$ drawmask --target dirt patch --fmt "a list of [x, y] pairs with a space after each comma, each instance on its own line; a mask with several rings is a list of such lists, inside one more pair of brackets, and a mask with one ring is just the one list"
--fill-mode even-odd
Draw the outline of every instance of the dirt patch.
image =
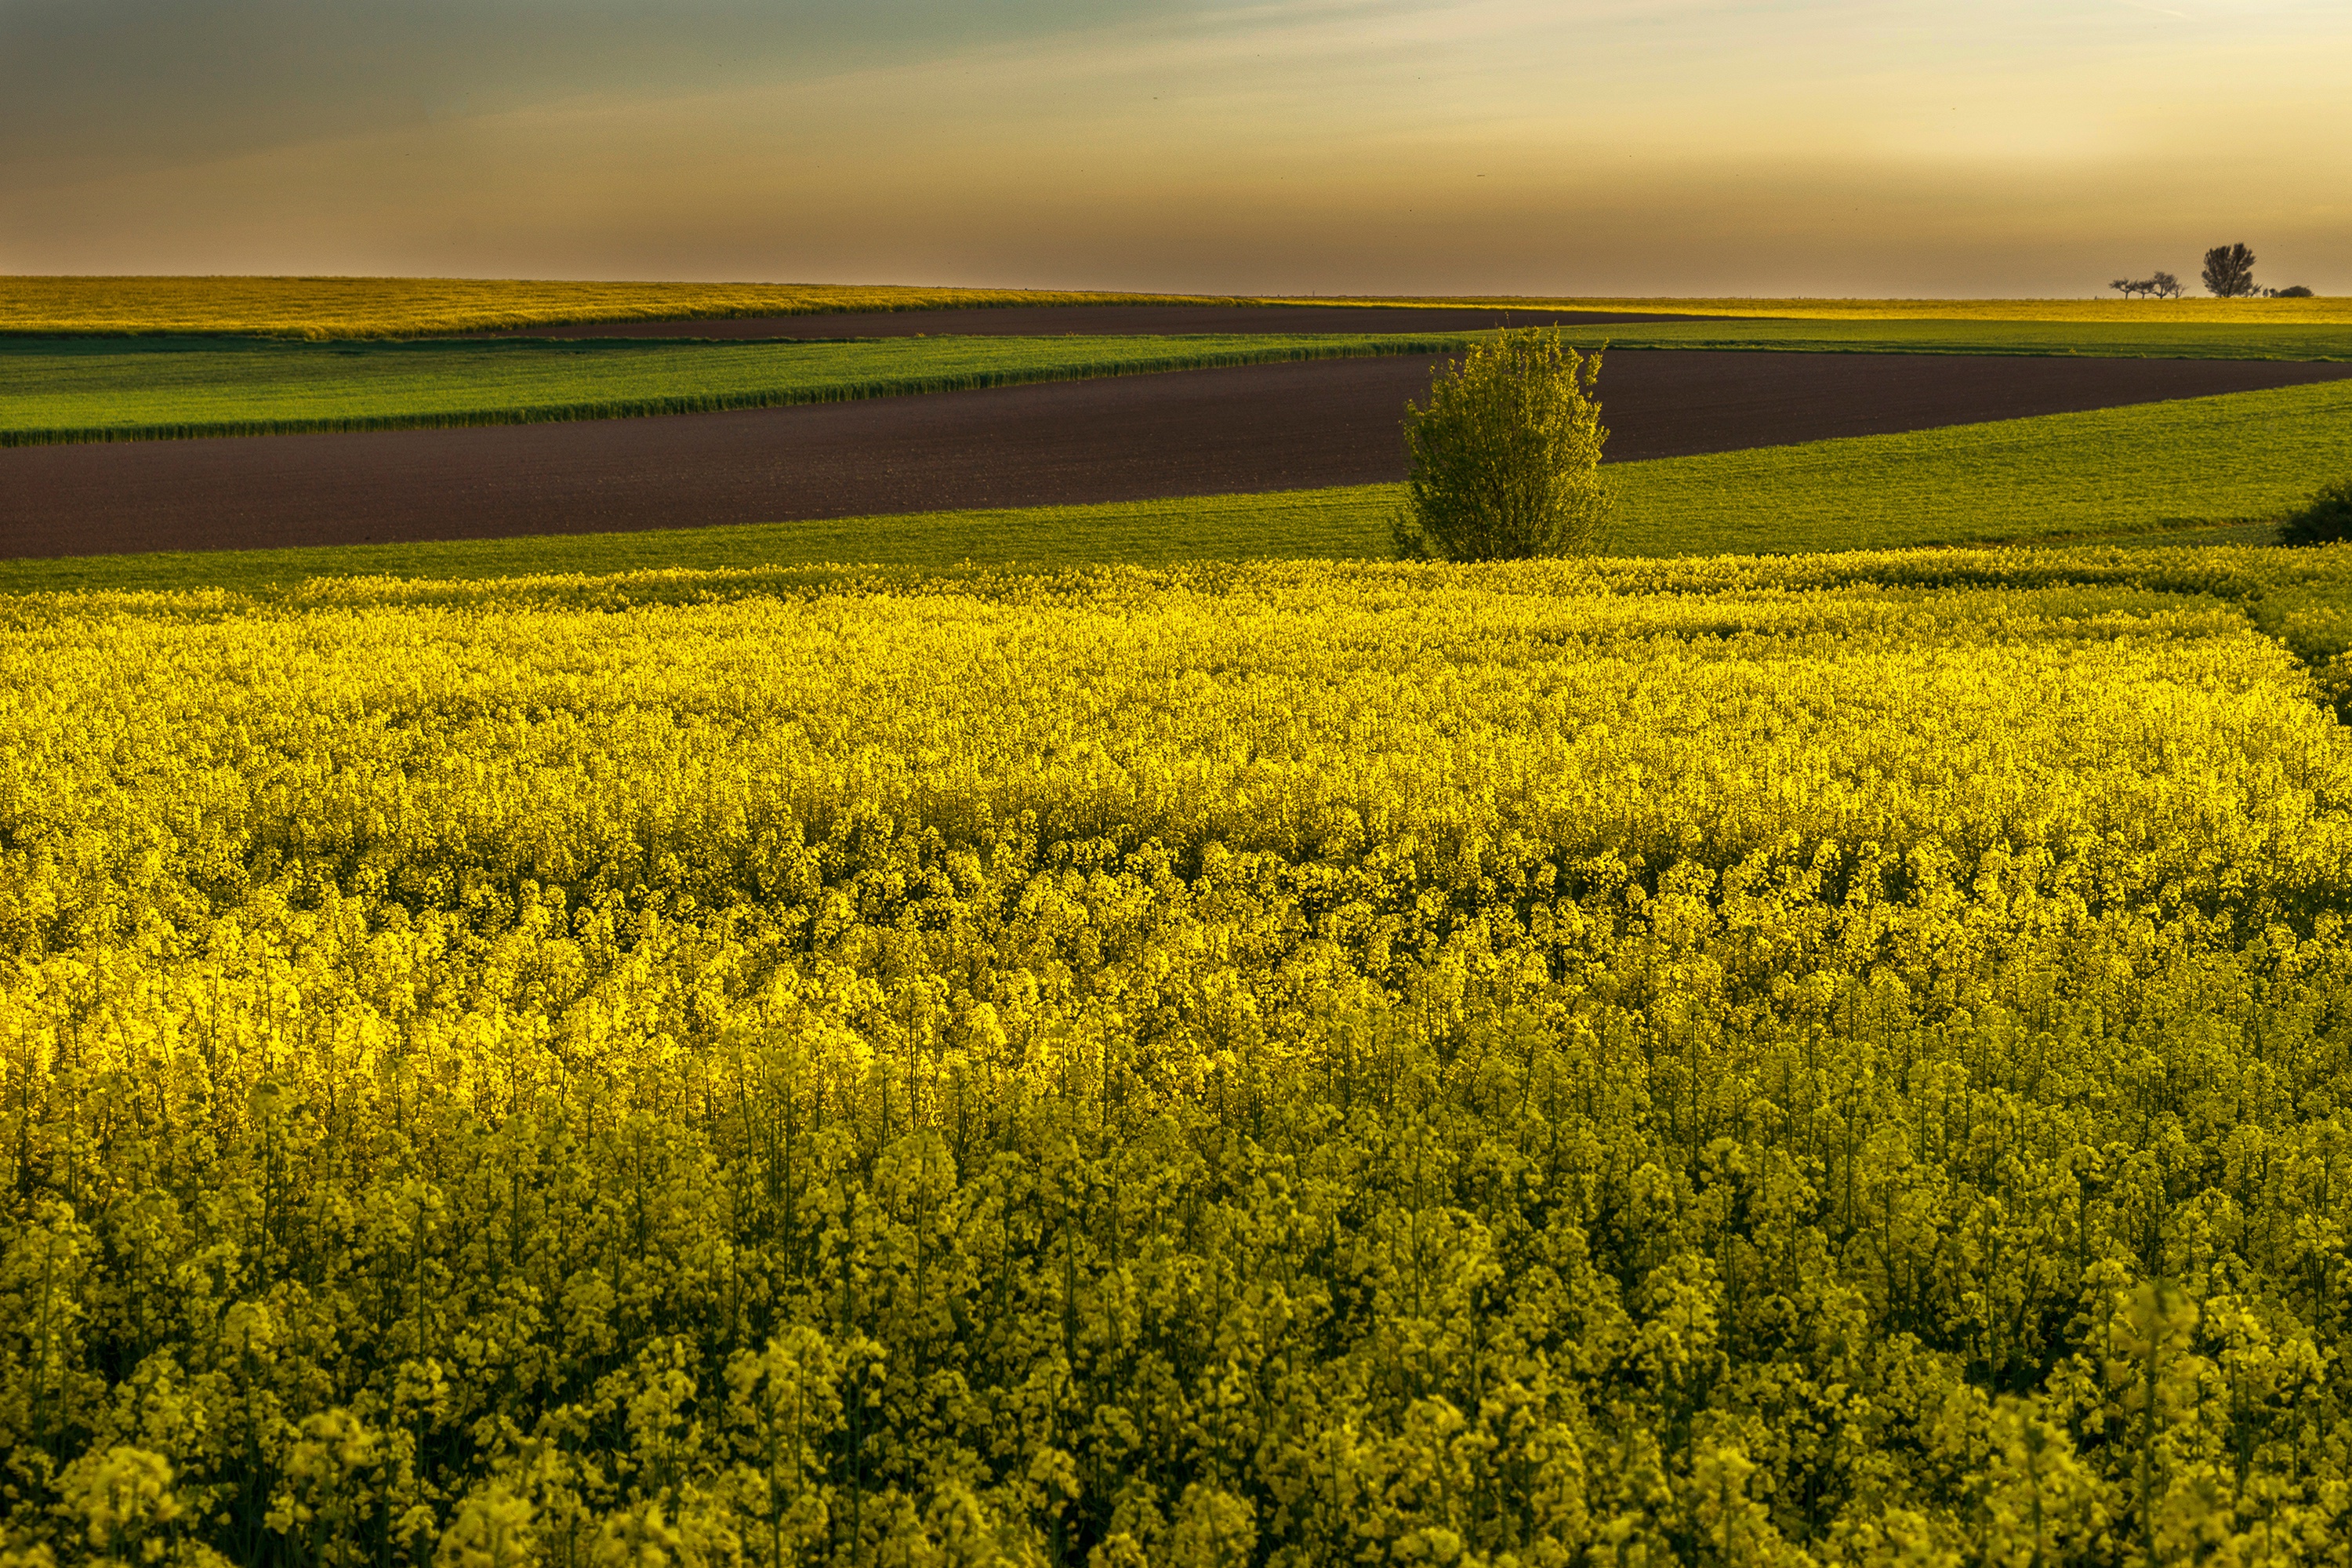
[[1510, 310], [1489, 308], [1136, 306], [1080, 305], [845, 313], [755, 318], [592, 323], [503, 331], [494, 335], [568, 338], [603, 337], [737, 340], [811, 340], [945, 335], [1024, 336], [1344, 333], [1434, 333], [1482, 331], [1495, 327], [1664, 322], [1722, 318], [1543, 310]]
[[[1398, 415], [1428, 387], [1429, 359], [1418, 356], [1277, 363], [737, 413], [532, 426], [0, 449], [0, 557], [436, 540], [614, 531], [1280, 489], [1395, 480], [1405, 471]], [[2166, 361], [1706, 352], [1619, 352], [1601, 379], [1614, 460], [1685, 455], [2281, 386], [2352, 376], [2352, 365], [2277, 362]]]

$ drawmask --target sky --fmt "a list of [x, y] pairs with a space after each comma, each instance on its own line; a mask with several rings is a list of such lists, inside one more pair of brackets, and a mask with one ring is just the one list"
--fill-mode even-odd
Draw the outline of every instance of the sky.
[[1270, 293], [2072, 297], [2164, 268], [2192, 282], [2208, 246], [2251, 244], [2259, 282], [2352, 293], [2352, 3], [2318, 0], [0, 0], [0, 271], [352, 274], [908, 283]]

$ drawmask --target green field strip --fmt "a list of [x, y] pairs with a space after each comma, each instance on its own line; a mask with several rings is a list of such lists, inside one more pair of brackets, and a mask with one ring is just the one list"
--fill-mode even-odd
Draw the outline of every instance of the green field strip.
[[[807, 342], [612, 340], [432, 340], [332, 344], [247, 338], [0, 340], [0, 446], [514, 424], [707, 412], [982, 388], [1048, 381], [1332, 357], [1449, 353], [1474, 338], [1462, 334], [1214, 334], [1178, 337], [943, 337]], [[1629, 349], [2352, 361], [2352, 327], [2249, 328], [2225, 323], [2135, 328], [2078, 323], [1741, 321], [1578, 329], [1563, 334], [1580, 346]]]
[[2277, 520], [2302, 504], [2321, 484], [2352, 471], [2352, 381], [1622, 465], [1613, 469], [1622, 489], [1613, 548], [1627, 554], [1782, 552], [2089, 537]]
[[735, 569], [776, 564], [876, 566], [934, 575], [971, 563], [1120, 562], [1148, 563], [1253, 557], [1356, 559], [1391, 554], [1387, 521], [1402, 487], [1371, 486], [1082, 505], [985, 510], [656, 531], [394, 544], [321, 546], [260, 551], [175, 552], [0, 562], [0, 594], [215, 586], [249, 590], [317, 578], [361, 575], [466, 580], [526, 575]]
[[924, 338], [850, 342], [729, 343], [591, 340], [392, 342], [339, 347], [255, 340], [26, 340], [0, 344], [0, 446], [518, 424], [725, 411], [1275, 362], [1451, 352], [1465, 337], [1232, 334], [1192, 337]]
[[[2352, 470], [2352, 382], [1612, 466], [1620, 498], [1611, 552], [1636, 556], [1798, 552], [1938, 545], [2121, 540], [2237, 543], [2268, 539], [2268, 528], [2327, 480]], [[450, 579], [849, 563], [921, 573], [953, 572], [967, 563], [1061, 566], [1102, 562], [1160, 564], [1200, 559], [1387, 557], [1401, 484], [1255, 494], [520, 539], [14, 561], [0, 565], [0, 593], [261, 585], [348, 574]]]

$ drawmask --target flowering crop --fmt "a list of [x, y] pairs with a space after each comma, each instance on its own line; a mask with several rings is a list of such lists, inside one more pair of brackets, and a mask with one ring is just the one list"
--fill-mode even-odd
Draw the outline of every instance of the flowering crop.
[[0, 334], [120, 335], [232, 333], [324, 340], [395, 337], [578, 322], [759, 317], [838, 311], [871, 311], [1081, 303], [1231, 303], [1221, 298], [1117, 293], [844, 285], [706, 284], [392, 278], [0, 276]]
[[87, 594], [0, 600], [0, 1552], [33, 1562], [980, 1563], [2328, 1561], [2351, 1523], [2340, 1356], [2347, 1346], [2352, 746], [2327, 704], [2349, 559], [2329, 550], [1870, 555], [1444, 568], [1291, 563], [877, 586], [779, 572], [466, 583], [324, 582], [287, 595]]

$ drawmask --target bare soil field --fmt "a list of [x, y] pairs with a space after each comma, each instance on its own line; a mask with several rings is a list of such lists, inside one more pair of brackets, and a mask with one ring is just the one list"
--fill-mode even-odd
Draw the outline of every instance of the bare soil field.
[[[1276, 363], [847, 403], [666, 417], [528, 426], [26, 447], [0, 450], [0, 558], [557, 534], [1285, 489], [1397, 480], [1405, 470], [1398, 418], [1405, 400], [1426, 394], [1430, 363], [1416, 356]], [[1601, 388], [1613, 461], [1691, 455], [2269, 388], [2352, 377], [2352, 363], [1687, 352], [1619, 352], [1608, 360]]]
[[1675, 322], [1725, 318], [1549, 309], [1131, 305], [1065, 305], [828, 313], [753, 318], [602, 322], [505, 330], [489, 335], [558, 338], [622, 337], [730, 340], [825, 340], [936, 335], [1013, 336], [1344, 333], [1432, 333], [1482, 331], [1500, 327]]

